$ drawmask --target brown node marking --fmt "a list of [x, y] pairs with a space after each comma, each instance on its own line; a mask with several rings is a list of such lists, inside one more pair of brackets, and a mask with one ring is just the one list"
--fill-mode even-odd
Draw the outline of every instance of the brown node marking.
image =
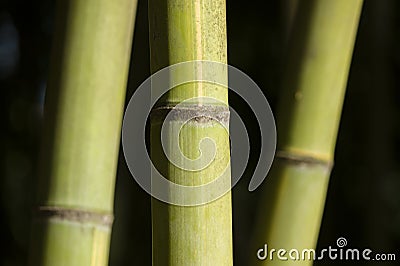
[[56, 219], [58, 220], [73, 221], [77, 222], [82, 223], [90, 222], [105, 226], [111, 226], [114, 218], [112, 214], [108, 213], [104, 213], [93, 211], [71, 209], [63, 207], [51, 206], [40, 206], [34, 210], [34, 215], [35, 219], [42, 220]]

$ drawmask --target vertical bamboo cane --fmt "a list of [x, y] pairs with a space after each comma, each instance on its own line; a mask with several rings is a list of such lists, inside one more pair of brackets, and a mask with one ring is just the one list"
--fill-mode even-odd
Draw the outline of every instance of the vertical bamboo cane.
[[287, 40], [290, 35], [291, 30], [293, 25], [294, 17], [295, 19], [297, 9], [299, 2], [299, 0], [285, 0], [281, 2], [282, 7], [282, 21], [284, 32], [285, 37], [285, 41]]
[[[255, 263], [265, 265], [280, 265], [286, 263], [300, 265], [312, 265], [312, 260], [284, 261], [277, 258], [277, 254], [271, 259], [269, 252], [273, 248], [277, 250], [283, 248], [287, 250], [296, 249], [300, 251], [300, 256], [303, 249], [315, 248], [319, 230], [330, 172], [333, 162], [333, 156], [343, 100], [362, 3], [362, 0], [342, 0], [328, 1], [308, 0], [299, 2], [298, 14], [292, 32], [287, 69], [283, 83], [283, 92], [278, 110], [277, 122], [278, 130], [278, 147], [277, 158], [266, 185], [266, 199], [261, 202], [260, 219], [257, 246], [261, 248], [268, 244], [268, 255], [266, 261]], [[287, 252], [284, 256], [289, 257]]]
[[129, 62], [134, 20], [136, 9], [136, 0], [60, 0], [56, 13], [55, 40], [53, 49], [50, 78], [46, 92], [45, 123], [41, 172], [39, 178], [38, 201], [31, 233], [30, 265], [69, 266], [107, 265], [112, 219], [114, 187], [122, 117]]
[[[203, 205], [191, 207], [174, 206], [152, 199], [153, 247], [153, 265], [232, 265], [232, 233], [231, 210], [231, 194], [227, 193], [216, 201]], [[227, 63], [225, 0], [149, 0], [149, 7], [151, 60], [152, 72], [169, 65], [180, 62], [194, 60], [210, 60]], [[206, 119], [192, 120], [183, 127], [179, 135], [179, 142], [184, 155], [193, 159], [199, 156], [199, 143], [202, 138], [209, 137], [215, 140], [217, 152], [215, 159], [207, 168], [196, 172], [192, 172], [177, 168], [160, 155], [160, 127], [162, 120], [159, 116], [153, 114], [151, 124], [151, 143], [152, 159], [166, 177], [177, 183], [187, 185], [201, 185], [210, 181], [230, 163], [229, 138], [224, 128], [217, 122]], [[179, 86], [168, 92], [157, 105], [162, 108], [169, 108], [189, 98], [205, 96], [212, 97], [222, 101], [221, 110], [227, 107], [227, 88], [198, 83]], [[187, 106], [187, 110], [206, 110], [212, 103], [201, 100], [194, 100]], [[169, 122], [166, 126], [171, 133], [183, 118], [175, 116], [176, 121]], [[169, 150], [171, 154], [177, 153], [177, 150]], [[209, 152], [206, 148], [203, 152]], [[185, 113], [184, 109], [179, 111]]]

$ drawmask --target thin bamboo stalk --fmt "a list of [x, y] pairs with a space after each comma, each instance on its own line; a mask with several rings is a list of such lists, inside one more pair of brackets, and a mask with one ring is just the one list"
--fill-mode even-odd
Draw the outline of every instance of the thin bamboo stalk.
[[46, 94], [44, 133], [38, 189], [38, 196], [31, 236], [30, 255], [30, 265], [83, 265], [107, 265], [112, 221], [114, 187], [122, 116], [129, 63], [134, 20], [136, 9], [136, 0], [85, 0], [64, 0], [59, 2], [56, 13], [55, 37], [51, 65], [51, 71]]
[[[283, 89], [277, 115], [278, 149], [277, 158], [269, 178], [266, 183], [265, 199], [261, 203], [258, 237], [256, 243], [259, 249], [267, 243], [269, 250], [274, 249], [299, 250], [315, 248], [322, 216], [330, 172], [333, 162], [334, 150], [345, 90], [362, 3], [362, 0], [345, 0], [325, 1], [309, 0], [299, 2], [299, 8], [293, 28], [289, 50], [287, 66], [283, 83]], [[286, 263], [300, 265], [311, 265], [313, 260], [286, 261], [278, 259], [275, 252], [273, 259], [269, 253], [267, 259], [256, 265], [280, 265]], [[284, 255], [289, 258], [288, 253]]]
[[286, 41], [290, 35], [291, 30], [293, 25], [293, 23], [296, 13], [299, 1], [300, 0], [285, 0], [281, 2], [282, 8], [282, 22], [284, 30], [285, 37]]
[[[153, 255], [153, 265], [232, 265], [232, 232], [231, 209], [231, 194], [227, 193], [222, 197], [210, 203], [198, 206], [185, 207], [172, 205], [152, 199]], [[193, 60], [209, 60], [227, 63], [225, 0], [149, 0], [151, 64], [152, 73], [174, 63]], [[230, 163], [229, 142], [229, 137], [225, 129], [219, 122], [207, 119], [192, 120], [185, 124], [179, 133], [179, 141], [183, 154], [193, 160], [199, 156], [199, 144], [201, 139], [208, 137], [216, 141], [216, 156], [213, 162], [203, 170], [193, 172], [176, 167], [161, 155], [160, 130], [162, 119], [154, 114], [151, 121], [151, 152], [153, 161], [167, 178], [179, 184], [190, 185], [199, 185], [207, 183], [215, 178]], [[215, 110], [223, 110], [227, 108], [228, 91], [225, 87], [201, 83], [192, 83], [176, 87], [167, 93], [158, 104], [158, 108], [169, 108], [190, 98], [203, 96], [212, 97], [221, 101], [221, 106]], [[196, 98], [186, 105], [186, 110], [207, 110], [213, 103], [206, 100]], [[165, 126], [170, 133], [170, 137], [174, 137], [173, 133], [187, 114], [185, 110], [180, 110], [182, 116], [176, 115]], [[171, 147], [167, 152], [171, 156], [175, 156], [179, 152]], [[207, 154], [212, 151], [206, 148], [202, 152]], [[227, 176], [227, 182], [230, 183], [230, 176]]]

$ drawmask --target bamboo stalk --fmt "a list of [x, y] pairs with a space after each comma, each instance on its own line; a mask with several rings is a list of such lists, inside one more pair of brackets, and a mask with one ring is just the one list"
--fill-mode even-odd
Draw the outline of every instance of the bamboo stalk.
[[294, 19], [296, 15], [297, 8], [299, 3], [299, 0], [285, 0], [281, 2], [282, 7], [282, 22], [284, 30], [285, 37], [285, 41], [289, 38], [293, 24]]
[[[230, 192], [210, 203], [198, 206], [175, 206], [152, 199], [153, 255], [153, 265], [232, 265], [232, 241], [231, 196]], [[209, 60], [227, 63], [225, 0], [149, 0], [151, 64], [152, 73], [163, 67], [180, 62], [194, 60]], [[216, 156], [213, 162], [205, 169], [193, 172], [176, 167], [163, 156], [161, 150], [160, 138], [161, 116], [153, 115], [151, 121], [151, 153], [153, 162], [168, 179], [179, 184], [188, 185], [199, 185], [207, 183], [215, 178], [226, 166], [230, 167], [229, 137], [225, 129], [219, 122], [207, 119], [192, 120], [185, 124], [179, 133], [179, 141], [183, 154], [189, 158], [194, 159], [199, 156], [199, 144], [201, 139], [208, 137], [216, 141]], [[227, 110], [228, 96], [227, 88], [203, 83], [191, 83], [176, 87], [167, 93], [158, 104], [158, 109], [169, 108], [190, 98], [206, 96], [220, 100], [221, 104], [215, 110]], [[176, 115], [165, 125], [171, 137], [186, 115], [191, 111], [201, 110], [209, 111], [214, 103], [197, 98], [186, 105], [186, 111], [177, 108], [183, 115]], [[171, 147], [166, 151], [171, 156], [176, 156], [177, 150]], [[202, 151], [207, 154], [212, 151], [207, 148]], [[230, 184], [230, 174], [226, 180]]]
[[121, 125], [136, 7], [136, 1], [128, 0], [85, 0], [64, 0], [59, 2], [56, 13], [55, 37], [51, 65], [51, 71], [46, 94], [44, 133], [38, 189], [38, 195], [31, 235], [30, 256], [30, 265], [83, 265], [107, 265], [112, 221], [114, 187]]
[[[300, 250], [315, 248], [319, 230], [334, 153], [336, 139], [344, 95], [362, 3], [362, 0], [345, 0], [325, 1], [310, 0], [299, 2], [299, 7], [291, 38], [289, 54], [283, 85], [283, 89], [277, 115], [278, 149], [277, 158], [266, 184], [265, 198], [261, 203], [259, 228], [256, 244], [260, 249], [267, 243], [269, 251], [282, 248], [287, 250], [296, 249]], [[286, 263], [300, 265], [313, 265], [311, 260], [287, 261], [279, 260], [276, 256], [271, 259], [270, 255], [262, 262], [258, 261], [257, 265], [280, 265]], [[256, 257], [257, 248], [252, 256]]]

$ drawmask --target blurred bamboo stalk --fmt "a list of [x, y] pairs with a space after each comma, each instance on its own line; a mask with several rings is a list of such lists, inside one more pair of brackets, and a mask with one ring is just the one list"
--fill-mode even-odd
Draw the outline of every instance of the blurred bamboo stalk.
[[294, 18], [295, 18], [299, 3], [299, 0], [283, 0], [285, 1], [281, 1], [282, 15], [282, 21], [284, 32], [285, 39], [286, 41], [289, 37], [293, 26]]
[[51, 71], [46, 92], [45, 123], [37, 204], [32, 228], [30, 250], [30, 265], [69, 266], [108, 265], [109, 244], [113, 217], [113, 197], [122, 117], [130, 56], [131, 44], [136, 7], [136, 0], [85, 0], [60, 0], [57, 7], [52, 59], [50, 66]]
[[[198, 206], [188, 207], [171, 205], [152, 198], [153, 256], [153, 265], [232, 265], [232, 232], [231, 209], [231, 194], [227, 193], [222, 197], [210, 203]], [[166, 66], [181, 62], [195, 60], [209, 60], [227, 63], [227, 54], [225, 0], [149, 0], [151, 67], [153, 73]], [[193, 159], [199, 156], [199, 144], [201, 139], [208, 137], [216, 141], [216, 156], [211, 164], [203, 170], [195, 171], [190, 171], [176, 167], [162, 155], [160, 140], [161, 116], [153, 115], [151, 121], [151, 152], [153, 162], [157, 165], [167, 178], [176, 183], [190, 186], [204, 184], [213, 180], [221, 170], [230, 165], [229, 137], [224, 127], [215, 121], [207, 119], [191, 120], [183, 126], [179, 133], [179, 142], [183, 155]], [[167, 93], [158, 104], [158, 109], [166, 109], [179, 110], [184, 116], [175, 115], [173, 120], [169, 122], [165, 126], [169, 132], [169, 137], [174, 137], [173, 132], [179, 126], [187, 112], [205, 110], [215, 103], [193, 97], [214, 97], [222, 102], [216, 109], [227, 110], [228, 99], [228, 92], [226, 87], [202, 83], [191, 83], [176, 87]], [[188, 109], [171, 108], [177, 104], [190, 98], [195, 98], [185, 107]], [[180, 152], [173, 148], [167, 152], [171, 156], [179, 156]], [[230, 176], [227, 176], [227, 183], [230, 184]], [[205, 148], [203, 154], [211, 151]], [[157, 108], [152, 112], [157, 115]]]
[[[313, 260], [279, 260], [275, 254], [272, 259], [269, 253], [271, 249], [300, 250], [315, 248], [324, 206], [329, 177], [333, 161], [335, 145], [345, 90], [362, 4], [362, 0], [342, 0], [328, 1], [308, 0], [300, 1], [290, 40], [287, 65], [283, 81], [283, 88], [277, 114], [278, 150], [272, 171], [266, 183], [265, 197], [261, 202], [260, 216], [256, 244], [258, 248], [263, 248], [267, 244], [267, 254], [261, 251], [262, 256], [268, 255], [266, 260], [258, 260], [255, 265], [280, 265], [285, 263], [299, 265], [312, 265]], [[257, 260], [256, 248], [253, 259]], [[288, 252], [284, 255], [289, 258]]]

